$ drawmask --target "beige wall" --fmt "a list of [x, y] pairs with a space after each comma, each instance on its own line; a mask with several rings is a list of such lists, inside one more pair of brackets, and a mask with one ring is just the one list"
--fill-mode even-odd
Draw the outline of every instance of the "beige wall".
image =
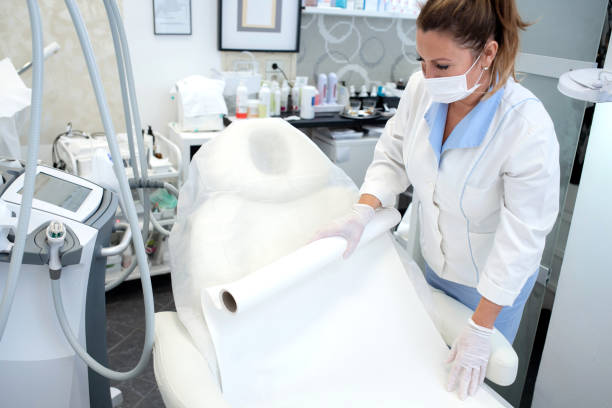
[[[254, 52], [252, 54], [258, 64], [259, 72], [264, 79], [279, 80], [277, 81], [282, 82], [283, 78], [280, 73], [267, 70], [272, 62], [276, 62], [290, 79], [295, 78], [296, 72], [296, 53]], [[241, 52], [226, 51], [221, 52], [222, 58], [222, 68], [226, 71], [234, 71], [234, 63], [237, 61], [249, 61], [252, 59], [247, 55]]]
[[[80, 45], [64, 2], [60, 0], [39, 0], [44, 29], [43, 33], [45, 46], [55, 40], [61, 47], [59, 52], [45, 61], [43, 109], [43, 118], [41, 130], [41, 144], [51, 143], [55, 135], [63, 131], [68, 121], [72, 122], [75, 129], [91, 132], [103, 130], [85, 62], [82, 56]], [[77, 0], [90, 35], [112, 114], [113, 122], [117, 131], [124, 131], [121, 100], [112, 40], [102, 1]], [[25, 0], [2, 0], [0, 11], [0, 59], [10, 57], [17, 69], [31, 59], [31, 38], [28, 12]], [[31, 70], [21, 76], [27, 86], [31, 86]], [[26, 142], [28, 126], [24, 126], [24, 134], [21, 138], [22, 145]]]

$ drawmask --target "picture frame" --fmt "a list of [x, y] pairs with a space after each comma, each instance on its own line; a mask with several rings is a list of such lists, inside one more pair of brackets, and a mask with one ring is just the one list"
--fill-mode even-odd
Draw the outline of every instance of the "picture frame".
[[218, 0], [218, 50], [223, 51], [287, 52], [299, 53], [301, 10], [301, 0]]
[[191, 0], [152, 0], [153, 6], [154, 30], [154, 35], [192, 35]]

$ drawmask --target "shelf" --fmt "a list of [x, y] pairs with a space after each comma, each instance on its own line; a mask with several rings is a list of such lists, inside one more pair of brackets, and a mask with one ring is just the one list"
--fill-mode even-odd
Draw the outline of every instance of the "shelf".
[[361, 17], [384, 18], [392, 18], [416, 20], [417, 15], [402, 14], [396, 13], [375, 11], [357, 10], [351, 10], [333, 7], [306, 7], [302, 9], [302, 13], [307, 14], [319, 14], [341, 16], [352, 17], [350, 16]]

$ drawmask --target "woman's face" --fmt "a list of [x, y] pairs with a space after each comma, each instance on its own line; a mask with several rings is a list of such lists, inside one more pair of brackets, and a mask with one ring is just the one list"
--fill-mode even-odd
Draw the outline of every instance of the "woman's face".
[[481, 57], [471, 70], [467, 72], [478, 57], [471, 49], [463, 47], [456, 42], [451, 35], [445, 32], [432, 30], [424, 31], [417, 28], [416, 39], [416, 48], [425, 78], [435, 78], [460, 75], [467, 73], [468, 89], [475, 85], [482, 73], [484, 67], [489, 67], [494, 57], [497, 47], [496, 41], [490, 41], [485, 48]]

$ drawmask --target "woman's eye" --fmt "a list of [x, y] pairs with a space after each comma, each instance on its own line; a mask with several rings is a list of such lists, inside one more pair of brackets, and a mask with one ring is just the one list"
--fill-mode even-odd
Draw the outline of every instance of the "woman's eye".
[[421, 62], [423, 62], [424, 61], [422, 57], [418, 56], [417, 55], [416, 61]]
[[449, 68], [449, 65], [443, 65], [437, 64], [436, 67], [441, 70], [445, 70]]

